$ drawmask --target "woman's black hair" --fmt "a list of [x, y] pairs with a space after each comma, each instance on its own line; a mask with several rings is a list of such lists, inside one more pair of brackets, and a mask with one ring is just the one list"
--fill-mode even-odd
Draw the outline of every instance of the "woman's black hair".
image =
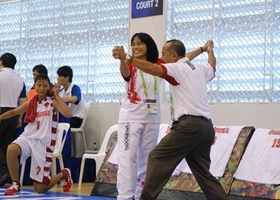
[[136, 33], [132, 36], [131, 41], [131, 46], [135, 37], [138, 37], [141, 42], [142, 43], [146, 44], [147, 50], [146, 57], [147, 61], [149, 61], [153, 63], [156, 63], [158, 59], [159, 55], [159, 54], [156, 43], [150, 35], [146, 33], [140, 32], [141, 33]]
[[72, 83], [73, 73], [73, 71], [71, 67], [69, 66], [63, 66], [61, 67], [57, 70], [57, 72], [58, 76], [69, 77], [69, 82]]

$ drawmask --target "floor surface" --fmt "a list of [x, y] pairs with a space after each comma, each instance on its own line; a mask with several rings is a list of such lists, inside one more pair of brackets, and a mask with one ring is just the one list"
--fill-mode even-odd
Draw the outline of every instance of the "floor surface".
[[93, 196], [87, 196], [79, 194], [66, 193], [54, 191], [50, 191], [45, 194], [39, 194], [35, 193], [33, 189], [23, 188], [21, 192], [19, 194], [11, 196], [4, 195], [4, 192], [7, 187], [8, 186], [3, 186], [1, 187], [0, 188], [0, 200], [11, 200], [22, 199], [27, 200], [31, 199], [36, 200], [79, 200], [90, 200], [88, 199], [95, 200], [113, 200], [116, 198], [112, 198]]

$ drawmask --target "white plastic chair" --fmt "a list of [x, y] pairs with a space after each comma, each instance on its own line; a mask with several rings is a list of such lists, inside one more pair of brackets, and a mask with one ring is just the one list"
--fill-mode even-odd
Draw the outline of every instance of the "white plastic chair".
[[81, 125], [79, 128], [71, 128], [71, 132], [72, 134], [76, 133], [80, 133], [82, 136], [84, 144], [85, 150], [89, 149], [87, 147], [87, 146], [85, 134], [84, 132], [84, 128], [86, 120], [90, 106], [90, 102], [85, 102], [85, 115]]
[[118, 129], [118, 125], [116, 124], [112, 126], [107, 130], [99, 151], [86, 151], [83, 155], [81, 163], [80, 172], [79, 178], [78, 189], [81, 189], [81, 185], [83, 177], [85, 162], [86, 159], [94, 159], [96, 164], [96, 177], [98, 173], [106, 155], [110, 147], [110, 145], [117, 134]]
[[[53, 154], [53, 157], [51, 169], [51, 174], [52, 176], [56, 174], [56, 159], [59, 159], [60, 169], [63, 169], [64, 167], [63, 159], [62, 154], [61, 155], [65, 143], [66, 137], [70, 127], [70, 124], [68, 123], [58, 123], [57, 132], [57, 137], [55, 146]], [[22, 186], [23, 181], [25, 168], [26, 164], [26, 162], [25, 160], [22, 164], [21, 168], [20, 177], [20, 183]], [[65, 133], [64, 138], [63, 135], [64, 131]]]
[[[64, 169], [64, 165], [63, 161], [62, 152], [66, 139], [66, 137], [70, 127], [70, 124], [68, 123], [58, 123], [57, 136], [55, 148], [53, 154], [52, 166], [51, 173], [52, 176], [57, 174], [56, 167], [56, 159], [60, 160], [59, 161], [60, 169]], [[65, 133], [64, 138], [63, 135], [64, 131]]]

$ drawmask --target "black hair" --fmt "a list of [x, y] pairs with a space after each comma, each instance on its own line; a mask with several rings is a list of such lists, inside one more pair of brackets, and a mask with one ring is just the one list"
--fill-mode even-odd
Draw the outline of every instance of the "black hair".
[[44, 74], [48, 75], [48, 71], [46, 67], [42, 64], [39, 64], [34, 66], [32, 71], [34, 71], [32, 72], [36, 71], [40, 74]]
[[177, 53], [179, 55], [177, 56], [184, 57], [186, 53], [186, 50], [184, 44], [179, 40], [173, 39], [166, 42], [167, 43], [171, 43], [170, 48], [169, 47], [168, 51], [173, 51]]
[[142, 43], [146, 44], [147, 50], [146, 57], [147, 61], [149, 61], [153, 63], [156, 63], [158, 59], [159, 55], [159, 54], [156, 43], [155, 42], [152, 37], [148, 34], [147, 33], [139, 32], [134, 34], [131, 39], [131, 46], [135, 37], [138, 37], [141, 42]]
[[57, 72], [58, 76], [62, 76], [67, 77], [68, 75], [69, 79], [69, 81], [71, 84], [73, 76], [73, 71], [71, 67], [69, 66], [63, 66], [61, 67], [57, 70]]
[[13, 54], [9, 53], [5, 53], [0, 57], [0, 61], [1, 60], [4, 67], [10, 68], [14, 69], [16, 62], [17, 64], [17, 60], [16, 58]]
[[40, 80], [47, 80], [49, 84], [49, 87], [51, 85], [49, 77], [45, 74], [41, 73], [37, 75], [35, 79], [35, 85], [37, 81]]

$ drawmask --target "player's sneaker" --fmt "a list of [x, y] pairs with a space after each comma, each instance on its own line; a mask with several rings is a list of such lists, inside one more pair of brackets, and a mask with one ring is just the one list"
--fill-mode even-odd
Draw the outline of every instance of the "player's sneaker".
[[71, 173], [69, 169], [67, 168], [62, 169], [61, 171], [63, 174], [63, 176], [60, 182], [61, 182], [62, 187], [64, 192], [68, 192], [72, 187], [73, 185], [73, 181], [71, 177]]
[[14, 181], [12, 182], [12, 186], [11, 186], [5, 190], [4, 194], [7, 195], [14, 195], [19, 192], [20, 192], [20, 186], [18, 182]]

